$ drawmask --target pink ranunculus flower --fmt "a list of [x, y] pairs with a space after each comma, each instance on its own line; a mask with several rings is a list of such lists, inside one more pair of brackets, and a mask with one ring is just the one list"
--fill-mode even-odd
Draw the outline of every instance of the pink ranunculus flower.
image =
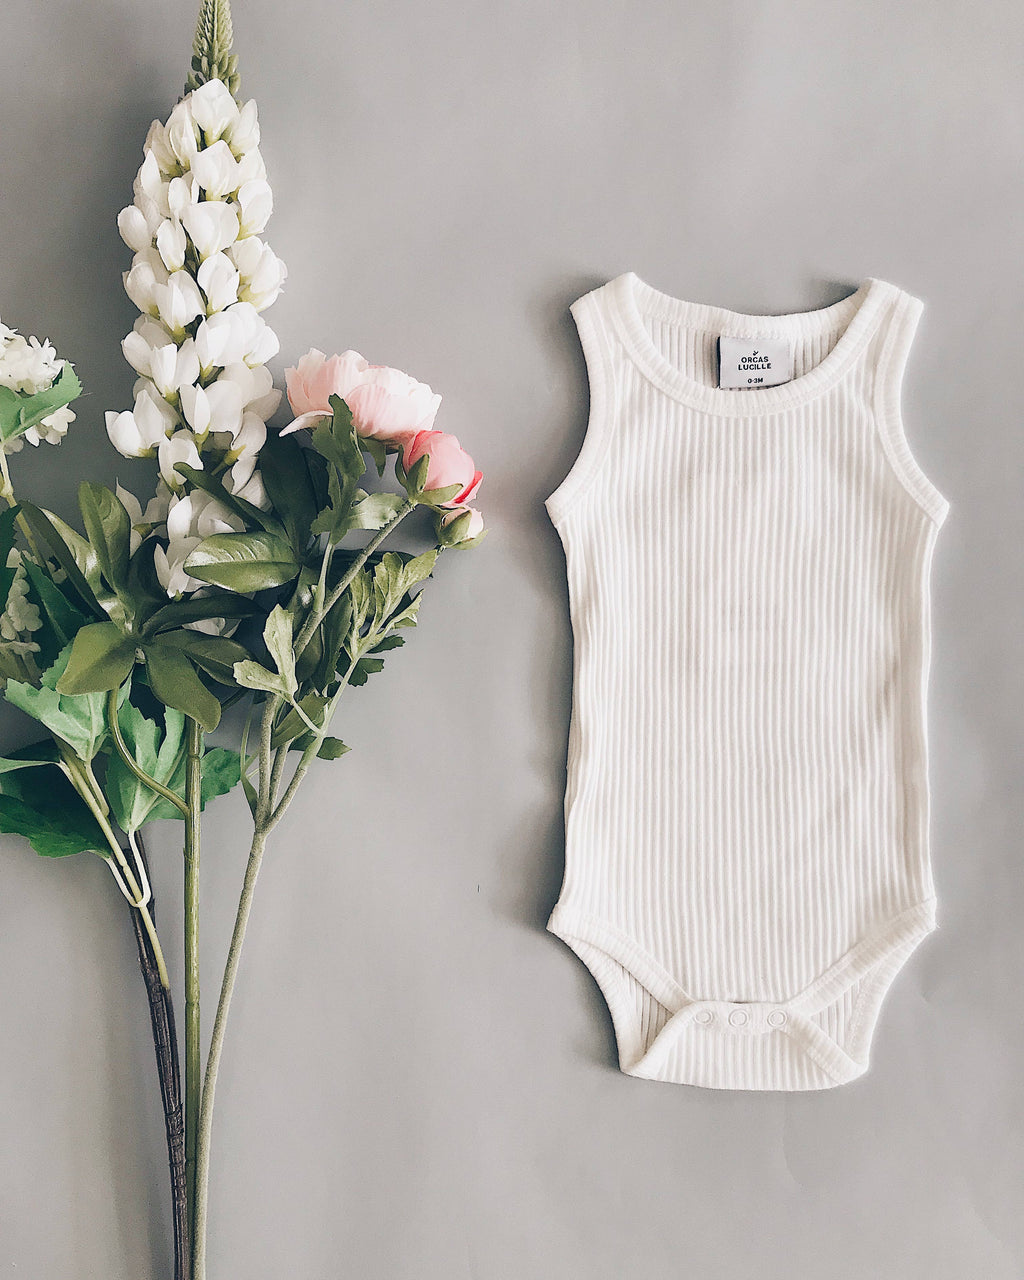
[[407, 471], [424, 455], [430, 455], [424, 489], [442, 489], [458, 483], [461, 487], [453, 497], [441, 505], [447, 508], [465, 507], [476, 493], [482, 480], [482, 473], [476, 469], [473, 460], [454, 436], [441, 431], [421, 430], [403, 445], [402, 463]]
[[309, 415], [330, 417], [329, 397], [334, 394], [345, 400], [369, 367], [366, 361], [358, 352], [350, 351], [329, 357], [314, 347], [299, 360], [296, 367], [285, 369], [287, 394], [290, 405], [297, 417]]
[[355, 428], [360, 435], [371, 436], [389, 444], [404, 445], [418, 433], [431, 429], [441, 402], [441, 396], [433, 392], [429, 386], [396, 369], [385, 366], [368, 366], [358, 382], [344, 398], [352, 411]]

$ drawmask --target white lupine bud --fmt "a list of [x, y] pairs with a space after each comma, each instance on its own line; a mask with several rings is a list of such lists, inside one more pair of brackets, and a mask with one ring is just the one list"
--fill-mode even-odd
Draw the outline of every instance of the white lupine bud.
[[185, 561], [202, 539], [195, 537], [171, 544], [166, 551], [162, 546], [157, 545], [154, 550], [154, 565], [158, 579], [170, 598], [204, 585], [186, 573], [183, 567]]
[[239, 274], [231, 260], [223, 253], [217, 253], [208, 258], [201, 264], [197, 273], [198, 284], [206, 295], [207, 304], [204, 309], [207, 314], [223, 310], [238, 300]]
[[196, 205], [200, 196], [200, 189], [198, 183], [191, 174], [185, 174], [171, 179], [168, 185], [167, 196], [168, 207], [173, 217], [183, 220], [187, 210]]
[[156, 287], [155, 298], [159, 318], [165, 323], [175, 337], [180, 337], [184, 332], [185, 326], [198, 316], [203, 315], [206, 309], [203, 298], [195, 281], [187, 272], [182, 270], [173, 273], [165, 285]]
[[240, 532], [244, 530], [244, 521], [210, 494], [195, 490], [190, 496], [192, 505], [192, 520], [190, 532], [202, 538], [229, 532]]
[[238, 268], [241, 279], [238, 299], [250, 302], [259, 311], [269, 306], [278, 296], [287, 274], [284, 264], [267, 245], [255, 236], [237, 242], [228, 252]]
[[117, 451], [125, 457], [146, 457], [153, 452], [152, 446], [147, 445], [131, 411], [116, 413], [108, 411], [105, 416], [106, 427], [109, 439]]
[[135, 383], [135, 399], [134, 418], [144, 438], [151, 444], [156, 444], [173, 432], [179, 424], [179, 418], [173, 407], [161, 396], [154, 383], [148, 379], [142, 378]]
[[134, 251], [140, 251], [151, 246], [152, 242], [152, 235], [142, 210], [132, 205], [121, 210], [117, 219], [117, 226], [122, 239], [127, 246]]
[[209, 428], [213, 431], [229, 433], [233, 437], [242, 426], [243, 401], [241, 393], [237, 385], [232, 382], [218, 380], [210, 385], [205, 391], [210, 414]]
[[266, 440], [267, 432], [264, 420], [256, 413], [247, 411], [243, 415], [241, 428], [234, 438], [231, 448], [227, 455], [227, 461], [233, 463], [243, 457], [252, 457], [255, 465], [255, 459]]
[[137, 193], [134, 198], [134, 207], [142, 213], [149, 231], [149, 241], [152, 242], [163, 218], [159, 205], [143, 193]]
[[224, 136], [237, 156], [258, 148], [260, 140], [260, 131], [257, 115], [257, 106], [255, 100], [250, 100], [240, 108], [236, 119], [227, 129]]
[[277, 355], [280, 349], [280, 343], [276, 333], [263, 321], [262, 326], [245, 357], [246, 363], [253, 367], [264, 364]]
[[157, 295], [157, 290], [163, 287], [150, 263], [143, 261], [139, 261], [123, 276], [124, 288], [129, 297], [139, 310], [156, 318], [159, 313]]
[[193, 120], [203, 132], [209, 142], [221, 137], [237, 123], [239, 116], [239, 108], [227, 87], [221, 80], [214, 79], [208, 81], [196, 89], [189, 98]]
[[264, 421], [274, 414], [280, 403], [281, 393], [274, 389], [272, 376], [269, 370], [264, 367], [251, 368], [244, 363], [239, 362], [225, 367], [216, 385], [222, 382], [231, 382], [238, 388], [242, 405], [247, 411], [257, 414]]
[[180, 270], [185, 264], [186, 239], [184, 227], [177, 219], [165, 219], [158, 230], [156, 238], [156, 246], [164, 265], [169, 272]]
[[225, 353], [237, 340], [233, 331], [235, 327], [230, 310], [210, 316], [200, 324], [195, 334], [195, 345], [202, 372], [205, 377], [214, 367], [222, 367], [227, 361]]
[[166, 127], [167, 142], [182, 167], [188, 169], [198, 150], [198, 143], [196, 129], [192, 117], [188, 98], [177, 104], [171, 114]]
[[238, 160], [237, 173], [237, 183], [238, 187], [251, 180], [259, 179], [263, 180], [267, 178], [266, 168], [261, 154], [257, 149], [246, 153]]
[[167, 139], [165, 127], [160, 121], [154, 120], [151, 125], [144, 144], [144, 152], [152, 151], [155, 157], [162, 174], [171, 175], [178, 171], [179, 165], [176, 157]]
[[210, 427], [211, 415], [211, 410], [205, 390], [197, 385], [181, 387], [180, 397], [182, 412], [188, 424], [198, 437], [205, 437]]
[[235, 242], [239, 233], [239, 219], [234, 209], [228, 204], [212, 201], [208, 201], [190, 206], [183, 215], [184, 225], [201, 259], [205, 259], [227, 248]]
[[191, 339], [187, 339], [182, 345], [180, 349], [172, 343], [152, 350], [150, 376], [162, 396], [166, 398], [174, 396], [180, 388], [191, 385], [197, 381], [199, 376], [199, 362], [194, 343]]
[[238, 201], [241, 211], [240, 225], [242, 236], [252, 236], [264, 230], [273, 211], [273, 202], [272, 191], [265, 179], [254, 178], [242, 184], [238, 192]]
[[158, 447], [158, 464], [161, 477], [172, 490], [179, 493], [184, 483], [184, 478], [174, 469], [177, 464], [185, 464], [196, 469], [202, 469], [202, 464], [196, 443], [191, 433], [182, 429], [169, 438], [162, 439]]
[[145, 157], [136, 179], [134, 188], [136, 196], [144, 195], [154, 202], [160, 210], [163, 217], [168, 217], [170, 212], [167, 200], [168, 184], [164, 181], [154, 154], [150, 151]]
[[163, 324], [147, 316], [142, 316], [136, 321], [132, 332], [122, 341], [122, 349], [128, 363], [141, 375], [149, 378], [151, 353], [154, 348], [164, 346], [172, 341], [171, 335]]
[[239, 166], [226, 142], [218, 140], [194, 156], [191, 163], [192, 172], [209, 198], [220, 198], [236, 191], [244, 179], [240, 175]]
[[249, 502], [264, 510], [270, 505], [259, 470], [254, 470], [240, 485], [236, 477], [236, 471], [239, 478], [244, 475], [247, 469], [248, 459], [240, 459], [224, 477], [225, 487], [235, 496]]

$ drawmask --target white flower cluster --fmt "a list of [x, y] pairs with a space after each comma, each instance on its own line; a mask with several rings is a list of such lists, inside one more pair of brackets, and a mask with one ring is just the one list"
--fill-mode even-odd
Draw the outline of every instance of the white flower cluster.
[[240, 527], [234, 516], [220, 503], [190, 487], [174, 469], [180, 463], [212, 471], [230, 493], [262, 507], [267, 503], [257, 464], [269, 419], [281, 399], [264, 364], [279, 351], [278, 339], [259, 314], [277, 298], [287, 271], [260, 235], [270, 217], [273, 201], [260, 151], [256, 105], [252, 100], [240, 108], [222, 81], [212, 79], [178, 102], [166, 124], [154, 121], [146, 140], [144, 161], [136, 179], [134, 203], [118, 215], [119, 233], [136, 256], [124, 279], [126, 291], [142, 314], [121, 346], [137, 374], [134, 410], [106, 415], [109, 438], [125, 457], [156, 456], [161, 476], [157, 497], [136, 527], [143, 537], [165, 521], [169, 547], [156, 549], [155, 565], [169, 595], [201, 586], [181, 569], [195, 543], [210, 532]]
[[[25, 338], [15, 330], [0, 323], [0, 385], [18, 393], [34, 395], [50, 388], [65, 365], [65, 361], [57, 357], [56, 352], [49, 340], [39, 341], [36, 337]], [[75, 421], [75, 413], [65, 406], [56, 410], [20, 436], [6, 442], [3, 449], [8, 455], [20, 451], [25, 440], [37, 447], [42, 442], [58, 445], [64, 437], [71, 422]]]
[[29, 582], [22, 564], [22, 555], [16, 548], [12, 548], [7, 557], [7, 567], [16, 569], [4, 611], [0, 617], [0, 645], [8, 652], [19, 654], [38, 652], [39, 646], [28, 638], [43, 625], [38, 608], [29, 598]]

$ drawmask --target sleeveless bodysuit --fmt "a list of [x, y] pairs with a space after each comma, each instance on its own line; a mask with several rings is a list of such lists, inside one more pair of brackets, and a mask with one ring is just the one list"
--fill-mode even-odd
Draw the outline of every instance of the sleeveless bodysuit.
[[545, 503], [565, 549], [574, 644], [574, 686], [568, 757], [565, 879], [548, 925], [588, 965], [611, 1009], [622, 1071], [650, 1079], [732, 1089], [807, 1090], [841, 1085], [864, 1072], [881, 1001], [899, 969], [936, 923], [930, 862], [926, 699], [930, 653], [929, 579], [934, 542], [950, 506], [913, 459], [901, 422], [899, 385], [923, 304], [891, 284], [873, 278], [837, 304], [802, 314], [751, 316], [670, 298], [627, 272], [572, 305], [587, 364], [592, 402], [585, 442], [571, 472]]

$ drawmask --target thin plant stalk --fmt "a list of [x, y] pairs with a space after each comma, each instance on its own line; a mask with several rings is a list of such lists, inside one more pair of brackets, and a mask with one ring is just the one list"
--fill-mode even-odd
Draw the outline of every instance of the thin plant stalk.
[[202, 1083], [199, 951], [199, 886], [201, 791], [203, 742], [201, 726], [189, 716], [186, 721], [186, 802], [184, 854], [184, 958], [185, 980], [185, 1153], [189, 1232], [191, 1239], [195, 1220], [196, 1141], [198, 1130]]
[[[174, 1280], [191, 1280], [191, 1263], [188, 1229], [184, 1144], [184, 1120], [176, 1026], [171, 992], [162, 984], [150, 941], [138, 912], [133, 909], [131, 915], [141, 969], [147, 990], [164, 1119], [171, 1193], [174, 1261]], [[136, 837], [136, 852], [145, 867], [145, 852], [140, 836]], [[155, 921], [155, 903], [151, 900], [151, 908]]]

